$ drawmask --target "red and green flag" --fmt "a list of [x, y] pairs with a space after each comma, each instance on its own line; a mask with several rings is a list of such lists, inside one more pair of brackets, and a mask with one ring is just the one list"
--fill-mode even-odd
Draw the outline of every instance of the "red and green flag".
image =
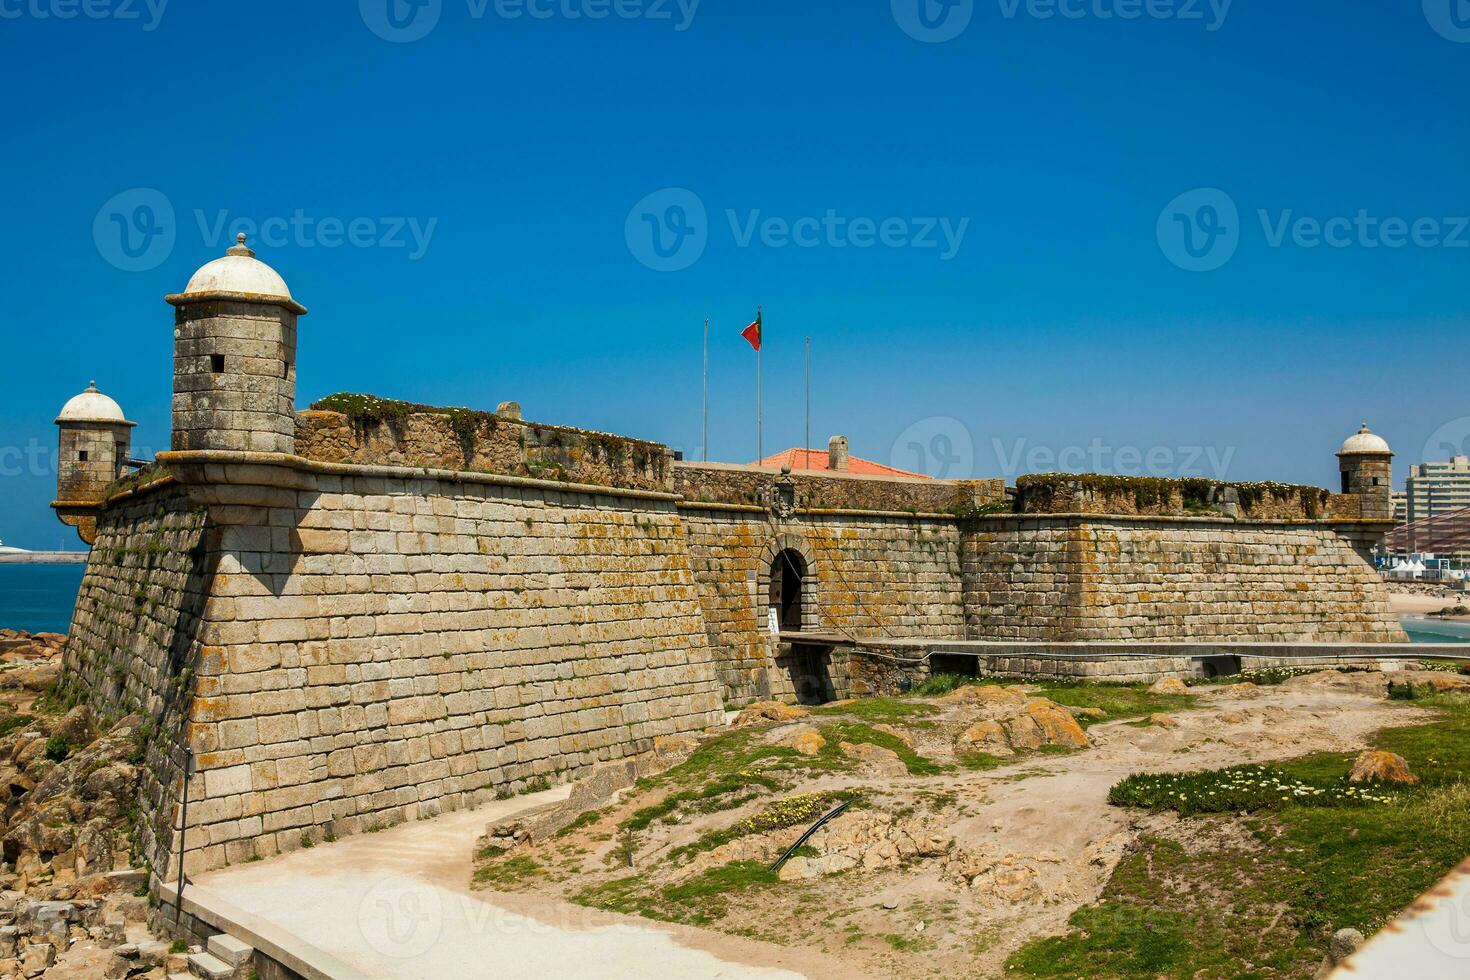
[[762, 315], [758, 312], [757, 318], [741, 332], [741, 336], [749, 343], [755, 351], [760, 352], [762, 341]]

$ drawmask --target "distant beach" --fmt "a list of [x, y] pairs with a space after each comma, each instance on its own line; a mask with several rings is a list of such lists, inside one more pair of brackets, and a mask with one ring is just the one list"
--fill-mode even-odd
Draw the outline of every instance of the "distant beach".
[[0, 564], [0, 627], [35, 632], [49, 632], [66, 633], [69, 629], [75, 603], [85, 569], [82, 564]]

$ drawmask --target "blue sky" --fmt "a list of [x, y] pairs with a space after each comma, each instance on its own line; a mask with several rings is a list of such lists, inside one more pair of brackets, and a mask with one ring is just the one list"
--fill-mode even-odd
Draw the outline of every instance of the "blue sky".
[[[172, 312], [162, 301], [245, 226], [303, 304], [298, 402], [345, 389], [476, 408], [515, 398], [530, 418], [650, 437], [699, 456], [701, 324], [711, 318], [711, 458], [754, 459], [754, 357], [737, 334], [761, 303], [766, 317], [764, 446], [768, 452], [803, 442], [802, 343], [810, 335], [815, 351], [813, 442], [843, 431], [858, 455], [960, 477], [1065, 468], [1335, 483], [1335, 446], [1365, 418], [1397, 448], [1397, 476], [1430, 445], [1464, 445], [1470, 429], [1462, 353], [1469, 267], [1470, 4], [1444, 2], [1128, 0], [964, 0], [951, 8], [914, 0], [530, 0], [392, 0], [328, 3], [89, 0], [0, 0], [0, 66], [8, 95], [0, 316], [10, 365], [0, 407], [0, 539], [35, 548], [76, 541], [50, 514], [56, 409], [92, 377], [136, 419], [139, 448], [167, 448]], [[164, 232], [123, 242], [118, 220]]]

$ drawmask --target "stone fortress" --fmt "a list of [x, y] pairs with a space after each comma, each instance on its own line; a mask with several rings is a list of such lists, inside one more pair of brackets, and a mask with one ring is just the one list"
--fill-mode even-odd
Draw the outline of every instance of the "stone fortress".
[[812, 700], [854, 693], [863, 663], [891, 664], [903, 657], [862, 654], [860, 642], [956, 641], [1014, 653], [1042, 644], [1296, 643], [1365, 644], [1403, 641], [1370, 553], [1391, 525], [1389, 446], [1364, 428], [1340, 450], [1341, 493], [1296, 486], [1046, 475], [1016, 483], [863, 476], [848, 471], [846, 439], [834, 438], [826, 471], [683, 462], [660, 444], [526, 420], [513, 402], [486, 413], [339, 394], [301, 412], [295, 406], [297, 324], [307, 311], [242, 240], [166, 300], [175, 308], [173, 450], [131, 473], [130, 421], [93, 385], [61, 410], [57, 514], [93, 546], [65, 651], [62, 695], [112, 718], [136, 711], [148, 719], [139, 825], [142, 852], [158, 876], [219, 867], [517, 792], [649, 750], [657, 740], [722, 724], [726, 707], [765, 697]]

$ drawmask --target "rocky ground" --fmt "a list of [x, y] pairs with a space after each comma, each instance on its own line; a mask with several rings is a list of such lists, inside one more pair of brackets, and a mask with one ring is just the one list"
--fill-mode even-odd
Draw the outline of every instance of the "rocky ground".
[[[698, 742], [665, 743], [637, 784], [600, 809], [586, 809], [587, 799], [538, 820], [491, 828], [480, 844], [479, 887], [529, 893], [826, 952], [848, 965], [851, 976], [1001, 975], [1007, 956], [1035, 937], [1064, 933], [1071, 913], [1098, 899], [1119, 861], [1165, 824], [1175, 836], [1230, 833], [1219, 825], [1108, 805], [1109, 789], [1129, 774], [1180, 772], [1363, 749], [1374, 731], [1431, 717], [1410, 703], [1388, 699], [1385, 674], [1331, 671], [1294, 676], [1276, 684], [1157, 685], [1154, 689], [1018, 684], [968, 686], [941, 697], [867, 700], [807, 710], [769, 703], [748, 707], [729, 727]], [[1441, 671], [1413, 670], [1390, 675], [1432, 691], [1470, 689], [1470, 679]], [[818, 818], [846, 799], [854, 803], [810, 837], [774, 875], [767, 868]]]
[[0, 819], [4, 863], [0, 875], [0, 980], [41, 977], [89, 980], [137, 975], [159, 980], [183, 961], [149, 933], [145, 873], [132, 867], [132, 815], [144, 720], [132, 715], [102, 731], [88, 709], [81, 707], [63, 712], [47, 701], [60, 669], [61, 636], [0, 630]]

